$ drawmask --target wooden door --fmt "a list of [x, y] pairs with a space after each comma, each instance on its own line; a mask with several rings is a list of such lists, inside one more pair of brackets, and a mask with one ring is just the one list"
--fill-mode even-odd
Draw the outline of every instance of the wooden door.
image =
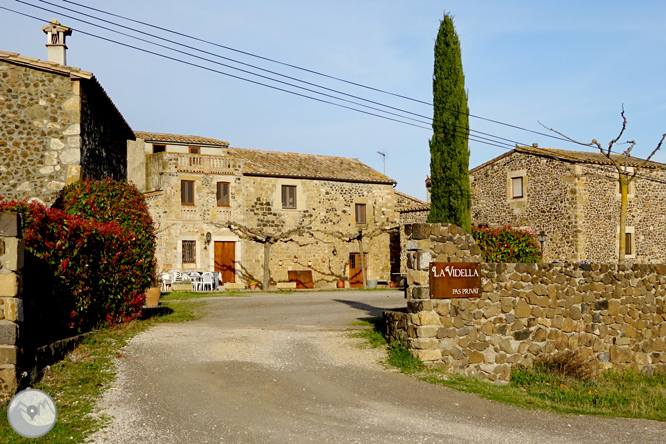
[[216, 241], [214, 244], [214, 255], [215, 271], [219, 272], [222, 284], [227, 283], [235, 283], [235, 242], [220, 242]]
[[[361, 267], [360, 253], [350, 253], [349, 260], [349, 280], [351, 288], [363, 288], [363, 279]], [[367, 276], [367, 255], [368, 254], [364, 253], [364, 262], [366, 274]]]
[[298, 289], [314, 289], [312, 271], [310, 270], [299, 271], [297, 270], [288, 270], [288, 282], [296, 282], [297, 286], [295, 287]]

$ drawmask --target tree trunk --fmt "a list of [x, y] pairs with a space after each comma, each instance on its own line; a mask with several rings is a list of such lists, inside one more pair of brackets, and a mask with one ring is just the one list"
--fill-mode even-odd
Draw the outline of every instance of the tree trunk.
[[361, 267], [363, 283], [363, 288], [366, 289], [367, 287], [367, 280], [366, 271], [362, 241], [362, 236], [360, 236], [358, 240], [360, 256]]
[[268, 290], [270, 283], [270, 270], [269, 265], [271, 244], [267, 241], [264, 245], [264, 272], [262, 288], [264, 291]]

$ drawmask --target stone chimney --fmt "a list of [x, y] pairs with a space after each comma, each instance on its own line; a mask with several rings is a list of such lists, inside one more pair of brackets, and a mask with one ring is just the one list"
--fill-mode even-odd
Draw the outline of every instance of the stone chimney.
[[65, 40], [66, 36], [70, 36], [72, 32], [71, 28], [63, 26], [54, 18], [50, 21], [49, 25], [42, 27], [43, 32], [47, 34], [47, 60], [62, 65], [66, 65], [66, 50], [67, 48]]

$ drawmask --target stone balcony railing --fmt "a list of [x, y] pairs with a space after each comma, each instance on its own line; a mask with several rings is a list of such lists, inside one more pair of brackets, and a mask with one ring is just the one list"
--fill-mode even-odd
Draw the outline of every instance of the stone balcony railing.
[[242, 168], [239, 160], [228, 157], [207, 155], [191, 154], [177, 154], [177, 172], [203, 173], [222, 174], [234, 174]]

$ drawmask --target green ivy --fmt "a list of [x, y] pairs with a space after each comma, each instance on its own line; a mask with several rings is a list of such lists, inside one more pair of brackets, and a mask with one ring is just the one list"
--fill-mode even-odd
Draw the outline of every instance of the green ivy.
[[476, 227], [472, 227], [472, 235], [482, 251], [485, 262], [502, 263], [537, 263], [541, 261], [541, 251], [534, 234], [526, 231], [513, 228], [507, 226], [502, 228], [494, 229]]

